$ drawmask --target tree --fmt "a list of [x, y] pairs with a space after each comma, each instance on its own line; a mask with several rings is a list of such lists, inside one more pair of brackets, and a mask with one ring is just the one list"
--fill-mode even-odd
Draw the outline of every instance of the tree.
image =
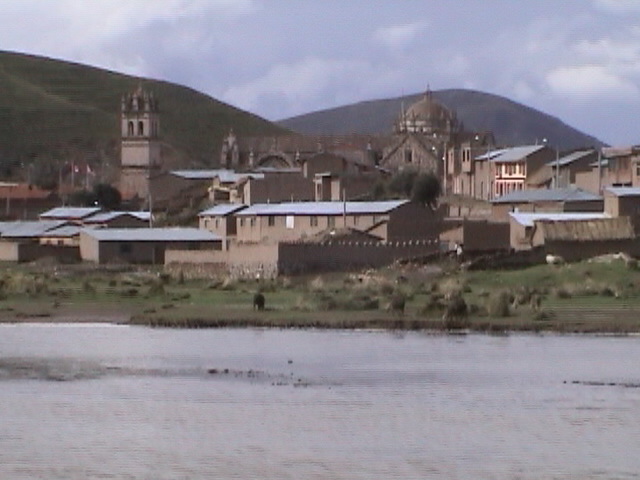
[[414, 169], [403, 169], [393, 175], [389, 182], [389, 192], [397, 194], [406, 197], [410, 197], [416, 177], [418, 176], [418, 172]]
[[99, 206], [109, 210], [116, 210], [121, 207], [122, 199], [119, 190], [109, 184], [99, 183], [94, 186], [93, 193], [95, 197], [95, 200]]
[[411, 191], [410, 200], [434, 207], [436, 206], [436, 202], [441, 193], [441, 187], [440, 182], [436, 175], [430, 172], [428, 173], [423, 173], [418, 175], [414, 180]]

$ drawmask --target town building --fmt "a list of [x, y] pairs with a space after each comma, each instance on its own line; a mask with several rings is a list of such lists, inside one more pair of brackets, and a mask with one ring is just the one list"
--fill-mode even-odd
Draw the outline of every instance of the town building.
[[510, 212], [602, 212], [604, 207], [603, 197], [577, 188], [561, 188], [554, 189], [516, 190], [491, 201], [492, 207], [491, 218], [495, 221], [506, 221]]
[[123, 229], [83, 229], [80, 233], [79, 247], [82, 260], [99, 264], [110, 263], [151, 264], [163, 265], [165, 261], [165, 250], [174, 249], [191, 251], [206, 250], [222, 250], [222, 239], [208, 230], [193, 228], [125, 228]]
[[414, 240], [438, 237], [442, 217], [441, 213], [423, 205], [405, 200], [389, 201], [343, 202], [300, 202], [273, 204], [256, 204], [237, 212], [237, 242], [270, 243], [284, 241], [294, 241], [312, 237], [326, 230], [352, 228], [378, 237], [384, 241]]

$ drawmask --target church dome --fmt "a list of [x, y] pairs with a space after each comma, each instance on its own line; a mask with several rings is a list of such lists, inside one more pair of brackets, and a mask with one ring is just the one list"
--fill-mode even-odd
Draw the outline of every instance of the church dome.
[[432, 94], [429, 90], [423, 97], [423, 98], [411, 105], [406, 111], [405, 116], [408, 118], [424, 120], [434, 119], [452, 119], [452, 114], [448, 109], [434, 99]]
[[401, 111], [396, 128], [397, 132], [412, 132], [436, 135], [448, 135], [456, 131], [459, 126], [455, 114], [443, 105], [434, 99], [431, 91], [428, 89], [423, 98], [411, 105], [406, 111]]

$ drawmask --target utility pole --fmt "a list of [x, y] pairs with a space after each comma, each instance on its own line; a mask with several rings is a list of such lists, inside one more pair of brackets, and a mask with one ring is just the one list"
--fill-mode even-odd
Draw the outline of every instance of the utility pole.
[[557, 146], [556, 149], [556, 188], [560, 188], [560, 151]]

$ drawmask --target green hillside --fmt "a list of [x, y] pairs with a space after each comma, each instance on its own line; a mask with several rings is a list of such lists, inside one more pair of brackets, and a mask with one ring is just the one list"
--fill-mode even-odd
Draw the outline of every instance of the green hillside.
[[[465, 89], [447, 89], [433, 92], [434, 98], [457, 113], [458, 118], [463, 121], [465, 129], [473, 131], [492, 131], [500, 145], [516, 145], [531, 144], [546, 138], [551, 146], [557, 146], [562, 150], [581, 147], [604, 145], [599, 140], [567, 125], [557, 118], [500, 96]], [[303, 134], [326, 135], [355, 133], [360, 134], [389, 134], [403, 106], [407, 108], [421, 98], [423, 94], [415, 94], [396, 98], [367, 101], [292, 117], [277, 122], [282, 126]]]
[[284, 132], [282, 128], [257, 116], [235, 108], [189, 88], [166, 82], [139, 78], [78, 64], [23, 54], [0, 52], [0, 178], [25, 176], [24, 172], [31, 163], [31, 170], [37, 173], [70, 160], [88, 162], [96, 166], [116, 167], [119, 160], [119, 111], [122, 94], [132, 91], [140, 84], [155, 95], [159, 103], [161, 112], [161, 135], [167, 151], [173, 162], [181, 166], [216, 166], [221, 140], [231, 127], [241, 135], [266, 135]]

